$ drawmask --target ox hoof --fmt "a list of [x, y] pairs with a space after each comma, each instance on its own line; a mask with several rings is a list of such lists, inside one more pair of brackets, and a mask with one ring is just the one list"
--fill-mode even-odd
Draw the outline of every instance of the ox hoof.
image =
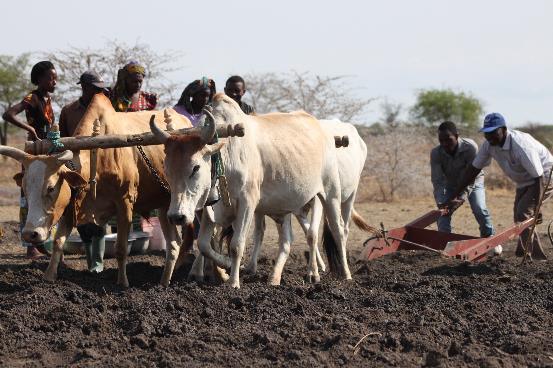
[[252, 264], [248, 264], [243, 270], [246, 274], [251, 275], [256, 275], [257, 271], [257, 266]]
[[170, 281], [161, 280], [160, 283], [161, 286], [164, 287], [169, 287], [170, 283]]
[[119, 280], [117, 283], [118, 286], [122, 288], [129, 288], [129, 284], [128, 280]]
[[320, 275], [306, 275], [305, 279], [306, 283], [310, 283], [314, 284], [316, 283], [320, 283]]
[[237, 281], [231, 281], [229, 284], [230, 287], [236, 289], [240, 289], [240, 284], [239, 280], [235, 280]]
[[230, 279], [230, 277], [226, 271], [227, 270], [225, 270], [221, 268], [217, 267], [217, 274], [221, 282], [225, 283], [226, 282]]
[[187, 281], [190, 282], [202, 282], [204, 281], [204, 277], [203, 275], [194, 273], [190, 273], [187, 277]]
[[280, 286], [281, 281], [280, 278], [276, 279], [276, 278], [272, 279], [271, 279], [269, 283], [272, 286]]
[[47, 271], [44, 275], [44, 279], [49, 282], [55, 282], [57, 279], [57, 274], [55, 273], [49, 273]]

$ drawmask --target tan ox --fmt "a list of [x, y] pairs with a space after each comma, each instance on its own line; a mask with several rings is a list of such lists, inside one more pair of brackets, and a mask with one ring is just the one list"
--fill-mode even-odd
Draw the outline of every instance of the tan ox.
[[[63, 212], [70, 200], [70, 186], [83, 187], [90, 179], [90, 151], [84, 150], [74, 154], [70, 151], [50, 156], [41, 155], [33, 156], [9, 147], [1, 147], [0, 152], [16, 159], [25, 166], [25, 174], [22, 180], [22, 186], [28, 200], [29, 210], [27, 221], [23, 230], [23, 238], [27, 241], [37, 243], [45, 241], [48, 237], [52, 226], [61, 220], [54, 242], [54, 247], [45, 278], [49, 280], [56, 279], [64, 241], [74, 225], [92, 222], [102, 226], [115, 214], [117, 221], [118, 233], [116, 245], [116, 254], [119, 268], [117, 283], [127, 288], [128, 282], [126, 272], [127, 246], [133, 210], [144, 215], [154, 209], [160, 209], [160, 223], [168, 244], [168, 249], [164, 271], [161, 281], [162, 285], [168, 285], [180, 247], [180, 239], [175, 226], [168, 223], [166, 213], [169, 204], [170, 196], [160, 185], [135, 147], [104, 149], [98, 149], [97, 172], [97, 194], [95, 199], [85, 189], [76, 200], [77, 224], [72, 224], [70, 215], [61, 217]], [[97, 118], [101, 123], [101, 134], [136, 134], [149, 131], [149, 118], [154, 114], [159, 122], [164, 122], [163, 111], [150, 111], [126, 113], [115, 112], [109, 100], [103, 94], [98, 94], [93, 99], [75, 131], [74, 136], [92, 136], [93, 123]], [[143, 147], [151, 163], [164, 180], [163, 169], [164, 152], [161, 144]], [[191, 127], [191, 121], [169, 109], [175, 129]], [[72, 160], [78, 171], [74, 172], [63, 165]], [[190, 248], [193, 240], [187, 235], [186, 247]], [[190, 230], [182, 232], [190, 235]]]
[[[324, 232], [332, 241], [327, 250], [332, 269], [345, 279], [352, 279], [347, 263], [345, 237], [341, 212], [341, 194], [334, 139], [325, 134], [318, 121], [307, 113], [301, 112], [284, 114], [278, 113], [255, 116], [245, 115], [233, 100], [222, 94], [217, 94], [213, 100], [213, 112], [205, 129], [212, 132], [206, 136], [213, 136], [215, 123], [242, 123], [247, 133], [241, 139], [229, 138], [226, 143], [208, 144], [209, 140], [196, 138], [181, 139], [170, 136], [152, 124], [152, 130], [165, 144], [166, 153], [165, 170], [171, 186], [171, 203], [168, 215], [174, 221], [186, 224], [192, 223], [195, 210], [204, 206], [210, 183], [210, 156], [220, 150], [227, 178], [232, 207], [227, 209], [220, 203], [214, 206], [215, 219], [210, 218], [209, 211], [203, 211], [198, 244], [202, 254], [212, 259], [220, 266], [230, 268], [230, 285], [239, 288], [239, 269], [247, 235], [255, 213], [281, 218], [300, 209], [316, 196], [321, 200], [328, 223]], [[225, 227], [232, 225], [235, 233], [230, 243], [231, 260], [216, 252], [209, 246], [215, 222]], [[279, 235], [285, 236], [288, 232], [285, 226], [280, 226]], [[275, 271], [273, 283], [280, 282], [279, 273]], [[280, 256], [275, 269], [284, 263]], [[193, 266], [193, 271], [202, 268]]]

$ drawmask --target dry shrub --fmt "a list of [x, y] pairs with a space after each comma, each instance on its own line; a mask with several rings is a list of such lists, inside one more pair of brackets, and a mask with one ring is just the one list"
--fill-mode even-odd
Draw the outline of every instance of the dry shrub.
[[430, 151], [433, 145], [426, 135], [418, 128], [400, 125], [392, 128], [383, 134], [363, 137], [367, 145], [368, 153], [363, 177], [359, 187], [360, 198], [371, 200], [390, 201], [402, 198], [414, 197], [430, 194], [432, 189], [430, 178], [430, 170], [429, 159]]

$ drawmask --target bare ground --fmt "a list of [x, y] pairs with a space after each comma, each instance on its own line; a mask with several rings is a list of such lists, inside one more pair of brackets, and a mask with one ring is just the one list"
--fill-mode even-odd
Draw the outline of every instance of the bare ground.
[[[302, 282], [306, 269], [303, 253], [306, 248], [304, 237], [295, 226], [296, 239], [280, 288], [266, 285], [276, 251], [276, 231], [269, 224], [258, 276], [243, 276], [242, 289], [232, 290], [225, 286], [186, 282], [186, 269], [177, 272], [172, 285], [167, 289], [157, 286], [164, 258], [160, 253], [131, 257], [128, 272], [131, 287], [125, 291], [115, 287], [116, 267], [114, 260], [107, 260], [107, 270], [97, 277], [84, 271], [84, 258], [69, 255], [66, 267], [61, 269], [59, 281], [52, 284], [41, 280], [48, 261], [29, 262], [25, 260], [16, 233], [17, 208], [5, 205], [0, 211], [4, 232], [0, 248], [0, 366], [157, 366], [313, 366], [472, 366], [495, 367], [526, 366], [553, 366], [553, 288], [550, 282], [553, 272], [552, 261], [523, 265], [514, 257], [511, 243], [503, 256], [480, 264], [467, 264], [424, 252], [402, 252], [369, 263], [357, 260], [365, 234], [352, 229], [349, 245], [354, 280], [350, 282], [336, 281], [324, 274], [320, 284], [312, 285]], [[400, 203], [364, 203], [356, 205], [364, 217], [373, 224], [383, 221], [387, 228], [401, 225], [434, 207], [429, 200], [411, 200]], [[511, 223], [513, 195], [501, 192], [490, 194], [489, 203], [497, 228], [504, 228]], [[455, 222], [458, 232], [477, 234], [475, 223], [466, 205], [456, 215]], [[548, 204], [544, 213], [546, 220], [553, 216], [552, 206]], [[553, 250], [546, 241], [547, 254], [553, 259]]]

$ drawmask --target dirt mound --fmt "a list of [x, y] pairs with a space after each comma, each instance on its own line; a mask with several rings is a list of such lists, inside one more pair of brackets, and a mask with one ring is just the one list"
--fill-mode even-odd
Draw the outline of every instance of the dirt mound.
[[77, 366], [148, 366], [165, 367], [189, 365], [246, 366], [284, 365], [288, 366], [325, 365], [381, 366], [385, 365], [408, 366], [474, 366], [551, 365], [553, 313], [552, 262], [544, 262], [521, 266], [512, 254], [478, 265], [465, 264], [423, 252], [409, 252], [393, 255], [368, 263], [352, 263], [353, 282], [337, 282], [324, 275], [322, 283], [315, 285], [304, 284], [302, 277], [306, 270], [303, 256], [293, 254], [285, 269], [282, 287], [271, 287], [266, 285], [272, 262], [262, 257], [259, 276], [244, 276], [241, 290], [232, 290], [225, 286], [190, 283], [185, 280], [186, 269], [176, 274], [174, 283], [167, 289], [158, 286], [163, 261], [161, 254], [133, 257], [127, 269], [131, 288], [122, 291], [114, 285], [117, 270], [110, 268], [97, 277], [76, 269], [60, 269], [60, 280], [53, 284], [41, 280], [46, 261], [21, 264], [2, 264], [0, 270], [0, 366], [48, 366], [73, 364]]

